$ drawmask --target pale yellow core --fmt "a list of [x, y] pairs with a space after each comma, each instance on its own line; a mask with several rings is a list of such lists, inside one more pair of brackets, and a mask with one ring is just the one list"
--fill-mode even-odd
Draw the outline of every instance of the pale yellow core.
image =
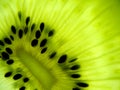
[[17, 53], [18, 58], [21, 60], [21, 61], [29, 70], [35, 77], [35, 78], [39, 79], [38, 80], [41, 84], [45, 90], [50, 90], [48, 89], [52, 88], [53, 84], [54, 86], [55, 77], [53, 77], [53, 76], [50, 72], [50, 71], [45, 68], [36, 58], [33, 57], [35, 56], [33, 56], [29, 53], [23, 50], [19, 50]]

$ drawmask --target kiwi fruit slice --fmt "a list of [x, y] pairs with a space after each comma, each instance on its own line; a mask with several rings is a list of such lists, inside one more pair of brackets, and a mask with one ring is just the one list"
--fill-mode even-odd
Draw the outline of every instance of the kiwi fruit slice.
[[120, 90], [120, 0], [58, 0], [0, 0], [0, 90]]

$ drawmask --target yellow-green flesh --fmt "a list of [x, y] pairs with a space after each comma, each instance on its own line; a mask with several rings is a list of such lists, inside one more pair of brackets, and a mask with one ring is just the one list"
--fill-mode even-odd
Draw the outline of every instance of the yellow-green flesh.
[[[13, 34], [10, 29], [13, 24], [16, 28], [18, 30], [25, 27], [25, 21], [28, 16], [30, 17], [30, 21], [28, 26], [30, 31], [31, 24], [35, 23], [36, 25], [34, 32], [29, 32], [25, 35], [24, 35], [22, 39], [19, 39], [18, 34], [14, 35], [14, 40], [11, 45], [0, 46], [0, 53], [5, 50], [5, 47], [10, 46], [9, 47], [15, 52], [9, 57], [14, 58], [15, 62], [13, 65], [7, 65], [5, 61], [0, 58], [0, 90], [19, 90], [20, 86], [25, 86], [26, 88], [25, 90], [72, 90], [73, 87], [76, 87], [75, 82], [80, 81], [89, 84], [89, 86], [85, 88], [81, 88], [81, 90], [120, 90], [120, 1], [118, 0], [58, 0], [0, 0], [0, 40], [2, 40], [6, 37]], [[39, 29], [40, 22], [45, 22], [45, 28], [39, 40], [39, 42], [45, 38], [49, 39], [46, 45], [48, 48], [45, 54], [41, 54], [40, 52], [42, 49], [39, 45], [36, 47], [31, 47], [31, 42], [35, 37], [35, 30]], [[13, 76], [6, 78], [4, 76], [7, 71], [12, 71], [13, 75], [20, 72], [24, 76], [30, 79], [28, 83], [23, 83], [22, 79], [18, 80], [13, 80]], [[68, 57], [66, 62], [62, 65], [58, 63], [58, 59], [62, 54], [67, 54]], [[77, 64], [80, 64], [80, 69], [73, 71], [69, 69], [65, 69], [66, 67], [70, 67]], [[71, 78], [69, 74], [78, 72], [81, 76], [80, 78], [76, 79]], [[54, 28], [55, 33], [52, 37], [48, 37], [47, 33]], [[56, 50], [57, 54], [53, 59], [49, 59], [49, 55]], [[77, 61], [73, 62], [74, 63], [69, 63], [69, 61], [77, 57]], [[21, 21], [18, 16], [18, 12], [21, 12]]]

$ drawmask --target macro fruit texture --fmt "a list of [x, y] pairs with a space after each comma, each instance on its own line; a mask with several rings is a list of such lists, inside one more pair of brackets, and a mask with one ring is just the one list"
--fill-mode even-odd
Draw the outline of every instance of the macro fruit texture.
[[0, 90], [120, 90], [120, 0], [0, 0]]

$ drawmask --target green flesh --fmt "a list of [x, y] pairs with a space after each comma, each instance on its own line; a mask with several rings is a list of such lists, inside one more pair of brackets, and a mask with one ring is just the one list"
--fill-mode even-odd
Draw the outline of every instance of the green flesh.
[[[120, 90], [120, 1], [118, 0], [95, 0], [50, 0], [5, 0], [0, 0], [0, 40], [4, 41], [4, 38], [9, 38], [11, 34], [15, 39], [10, 41], [13, 43], [10, 45], [4, 42], [5, 46], [0, 46], [0, 56], [5, 51], [6, 47], [12, 48], [13, 54], [9, 55], [14, 61], [15, 62], [11, 65], [6, 64], [7, 60], [3, 60], [3, 58], [0, 58], [0, 90], [20, 90], [21, 86], [25, 86], [25, 90], [73, 90], [73, 88], [78, 88], [81, 90]], [[38, 41], [38, 45], [33, 47], [31, 44], [32, 40], [35, 39], [35, 34], [38, 29], [39, 31], [40, 24], [43, 22], [45, 26]], [[24, 30], [26, 23], [26, 18], [30, 16], [30, 20], [28, 24], [28, 31], [26, 35], [24, 34], [20, 39], [18, 35], [20, 29]], [[67, 55], [65, 62], [61, 63], [57, 63], [62, 55]], [[22, 78], [15, 80], [13, 78], [15, 74], [21, 74]], [[40, 44], [43, 39], [47, 39], [47, 43], [42, 47], [40, 47]], [[88, 87], [80, 86], [75, 83], [81, 82], [89, 85]], [[11, 30], [11, 25], [14, 25], [16, 29], [16, 35]], [[75, 65], [79, 65], [79, 68], [75, 70], [71, 70], [69, 69]], [[9, 77], [5, 77], [5, 73], [12, 71], [12, 75]], [[81, 76], [78, 78], [72, 78], [70, 75], [77, 74]], [[26, 77], [30, 78], [28, 82], [23, 82], [23, 79]], [[31, 27], [34, 22], [35, 26], [34, 30], [31, 33]], [[55, 56], [51, 59], [50, 56], [54, 52], [56, 52]], [[46, 52], [42, 54], [41, 51], [45, 48], [47, 48]], [[49, 37], [49, 32], [53, 30], [53, 35]], [[76, 61], [70, 62], [70, 61], [76, 58]]]
[[51, 88], [52, 85], [53, 87], [54, 81], [55, 78], [51, 75], [50, 71], [45, 69], [46, 68], [41, 65], [43, 64], [41, 64], [32, 56], [28, 53], [22, 50], [18, 50], [17, 53], [18, 57], [21, 61], [21, 62], [25, 64], [25, 65], [31, 72], [39, 81], [40, 82], [44, 85], [43, 86], [46, 90], [50, 88]]

